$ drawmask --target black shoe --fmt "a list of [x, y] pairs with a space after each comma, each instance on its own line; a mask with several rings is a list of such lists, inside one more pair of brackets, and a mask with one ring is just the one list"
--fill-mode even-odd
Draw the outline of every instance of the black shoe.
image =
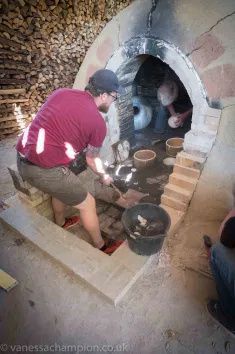
[[235, 337], [235, 320], [232, 319], [225, 315], [221, 308], [219, 301], [215, 300], [210, 300], [207, 304], [207, 309], [209, 313], [213, 318], [213, 319], [217, 321], [234, 337]]

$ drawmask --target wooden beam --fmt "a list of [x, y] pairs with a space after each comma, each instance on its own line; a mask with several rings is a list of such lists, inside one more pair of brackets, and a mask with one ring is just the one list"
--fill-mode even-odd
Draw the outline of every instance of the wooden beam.
[[13, 113], [14, 112], [14, 108], [12, 107], [8, 107], [10, 106], [6, 107], [1, 107], [0, 113], [0, 117], [2, 117], [8, 113]]
[[27, 56], [30, 53], [26, 50], [21, 50], [13, 51], [9, 49], [0, 48], [0, 54], [11, 55], [11, 56], [16, 54], [19, 55]]
[[[13, 121], [17, 120], [17, 119], [16, 115], [9, 115], [11, 116], [0, 117], [0, 123], [11, 121]], [[27, 119], [30, 119], [30, 116], [28, 115], [23, 114], [23, 116], [22, 114], [20, 118], [17, 118], [21, 120]]]
[[12, 68], [12, 64], [1, 64], [0, 62], [0, 69], [2, 74], [23, 74], [28, 73], [30, 72], [30, 68], [27, 68], [22, 65], [21, 66], [19, 62], [17, 66], [17, 62]]
[[16, 84], [18, 85], [27, 83], [27, 80], [25, 79], [16, 79], [18, 78], [4, 79], [6, 78], [2, 79], [0, 77], [0, 85], [7, 85]]
[[7, 273], [0, 269], [0, 287], [1, 287], [8, 292], [9, 291], [18, 284], [18, 281], [12, 277]]
[[1, 129], [0, 132], [0, 136], [1, 136], [5, 137], [3, 136], [8, 135], [21, 131], [22, 129], [18, 127], [17, 128], [15, 127], [11, 128]]
[[[0, 48], [0, 59], [3, 60], [9, 59], [13, 57], [14, 56], [18, 56], [14, 60], [16, 64], [20, 64], [20, 63], [29, 65], [30, 63], [25, 59], [26, 57], [26, 55], [17, 53], [12, 51], [4, 50], [7, 52], [3, 52], [3, 50], [4, 49]], [[19, 57], [21, 58], [18, 58]]]
[[6, 99], [4, 100], [0, 100], [0, 106], [1, 104], [12, 103], [27, 102], [28, 102], [28, 99]]
[[0, 95], [5, 95], [24, 94], [26, 93], [26, 90], [23, 88], [19, 88], [21, 89], [0, 89]]
[[7, 64], [11, 64], [15, 66], [18, 65], [20, 65], [27, 68], [29, 67], [29, 63], [25, 61], [24, 62], [13, 60], [15, 59], [4, 59], [0, 58], [0, 64], [7, 65]]
[[20, 124], [24, 122], [22, 119], [20, 122], [16, 120], [14, 121], [13, 121], [2, 123], [0, 121], [0, 128], [1, 130], [4, 129], [17, 127], [15, 128], [21, 128], [20, 125]]

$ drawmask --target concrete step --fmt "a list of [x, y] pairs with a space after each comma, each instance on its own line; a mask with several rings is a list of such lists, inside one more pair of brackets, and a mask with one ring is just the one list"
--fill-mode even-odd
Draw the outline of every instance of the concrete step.
[[198, 179], [188, 177], [180, 174], [174, 173], [172, 173], [169, 177], [169, 183], [181, 187], [179, 188], [184, 188], [189, 191], [192, 192], [193, 192], [197, 184]]
[[192, 192], [178, 186], [170, 183], [168, 183], [164, 188], [164, 195], [168, 196], [169, 197], [174, 198], [182, 202], [187, 204], [191, 200], [192, 194]]
[[194, 178], [198, 179], [200, 176], [200, 170], [193, 168], [183, 166], [176, 164], [174, 166], [173, 172], [176, 173], [181, 174], [188, 177], [193, 178]]
[[188, 203], [186, 203], [182, 202], [177, 199], [170, 197], [166, 196], [168, 195], [163, 194], [161, 197], [161, 204], [166, 205], [177, 210], [182, 211], [186, 211], [187, 209]]
[[201, 170], [205, 161], [205, 158], [187, 153], [185, 151], [181, 151], [181, 152], [177, 154], [176, 160], [176, 164], [186, 167], [192, 168], [196, 169]]

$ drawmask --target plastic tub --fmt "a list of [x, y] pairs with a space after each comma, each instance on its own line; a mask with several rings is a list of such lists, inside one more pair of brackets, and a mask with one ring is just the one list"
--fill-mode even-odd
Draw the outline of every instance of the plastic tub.
[[184, 140], [183, 138], [179, 138], [175, 137], [176, 138], [171, 138], [166, 141], [166, 151], [169, 156], [174, 157], [178, 154], [177, 153], [183, 150], [183, 144]]
[[[137, 254], [142, 255], [151, 255], [157, 253], [161, 249], [164, 239], [169, 228], [171, 223], [170, 218], [167, 212], [162, 208], [154, 204], [150, 203], [141, 203], [125, 210], [122, 216], [122, 222], [124, 227], [127, 234], [127, 238], [128, 244], [131, 250]], [[154, 222], [161, 221], [162, 225], [162, 232], [154, 234], [150, 236], [137, 235], [133, 233], [134, 227], [139, 223], [138, 218], [139, 215], [148, 220], [148, 222]]]

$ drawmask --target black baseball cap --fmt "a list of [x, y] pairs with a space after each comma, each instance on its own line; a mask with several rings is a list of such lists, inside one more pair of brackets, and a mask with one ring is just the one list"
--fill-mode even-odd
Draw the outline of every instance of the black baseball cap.
[[120, 94], [124, 93], [125, 92], [123, 88], [123, 87], [120, 86], [118, 79], [115, 73], [112, 71], [108, 69], [101, 69], [97, 71], [90, 77], [89, 82], [90, 83], [92, 83], [95, 87], [99, 89], [104, 90], [104, 92], [116, 92]]

